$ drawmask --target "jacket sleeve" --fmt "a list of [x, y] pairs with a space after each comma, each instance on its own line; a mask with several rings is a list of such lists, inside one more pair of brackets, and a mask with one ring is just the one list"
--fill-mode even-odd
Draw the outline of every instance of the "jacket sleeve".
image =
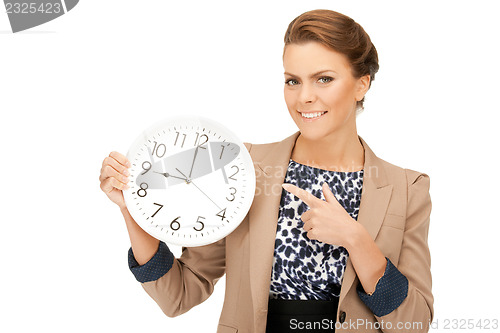
[[400, 306], [407, 296], [408, 292], [408, 280], [392, 263], [389, 258], [385, 257], [387, 262], [385, 271], [383, 275], [377, 283], [375, 291], [371, 294], [367, 294], [364, 290], [361, 283], [358, 284], [357, 289], [357, 293], [361, 299], [375, 315], [382, 317], [383, 316], [390, 313]]
[[196, 247], [182, 247], [182, 253], [180, 258], [173, 258], [172, 265], [168, 272], [156, 280], [141, 283], [141, 285], [146, 292], [159, 306], [164, 313], [171, 318], [182, 314], [206, 300], [212, 293], [217, 282], [225, 273], [225, 238], [216, 242], [208, 245]]
[[[373, 313], [379, 322], [392, 322], [392, 328], [385, 326], [383, 332], [428, 332], [429, 326], [434, 314], [433, 305], [432, 285], [430, 252], [428, 246], [428, 234], [432, 204], [430, 194], [430, 179], [427, 174], [405, 169], [408, 183], [408, 199], [406, 219], [403, 241], [397, 269], [390, 267], [394, 271], [390, 275], [395, 277], [395, 292], [401, 294], [401, 290], [407, 290], [407, 294], [399, 297], [401, 303], [390, 312]], [[397, 328], [398, 323], [402, 323], [403, 327]], [[376, 290], [371, 297], [376, 296]]]
[[175, 257], [168, 247], [164, 242], [160, 241], [158, 249], [154, 256], [146, 263], [142, 265], [139, 265], [134, 256], [132, 247], [130, 247], [128, 254], [128, 262], [129, 268], [134, 275], [137, 281], [142, 283], [157, 280], [169, 271], [172, 266]]

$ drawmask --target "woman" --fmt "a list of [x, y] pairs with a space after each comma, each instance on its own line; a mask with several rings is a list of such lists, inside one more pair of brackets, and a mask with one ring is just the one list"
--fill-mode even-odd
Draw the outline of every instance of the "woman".
[[431, 290], [430, 256], [427, 241], [431, 203], [429, 192], [429, 178], [426, 174], [393, 165], [377, 157], [357, 133], [356, 117], [363, 108], [364, 98], [379, 67], [376, 49], [363, 29], [349, 17], [329, 10], [314, 10], [301, 15], [291, 22], [286, 33], [283, 60], [285, 72], [285, 100], [291, 116], [299, 128], [298, 132], [280, 142], [259, 145], [245, 144], [256, 166], [257, 182], [256, 194], [251, 209], [238, 228], [224, 239], [206, 246], [183, 249], [181, 258], [175, 258], [166, 245], [143, 231], [130, 216], [124, 203], [121, 190], [127, 188], [129, 163], [123, 155], [113, 152], [104, 160], [100, 178], [102, 190], [121, 208], [130, 236], [129, 267], [142, 286], [168, 316], [180, 315], [208, 298], [219, 278], [226, 273], [226, 294], [217, 332], [285, 332], [289, 331], [386, 332], [426, 332], [433, 315], [433, 298]]

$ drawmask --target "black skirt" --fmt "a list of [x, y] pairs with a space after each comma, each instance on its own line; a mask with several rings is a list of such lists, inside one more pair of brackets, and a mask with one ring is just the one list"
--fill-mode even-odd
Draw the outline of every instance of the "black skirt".
[[333, 300], [297, 300], [269, 299], [266, 333], [304, 332], [335, 332], [335, 326], [338, 303], [338, 297]]

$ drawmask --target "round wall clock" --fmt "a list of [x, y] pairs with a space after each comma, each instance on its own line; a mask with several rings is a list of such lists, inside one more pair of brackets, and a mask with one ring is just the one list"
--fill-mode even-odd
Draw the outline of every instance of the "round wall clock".
[[131, 163], [129, 189], [123, 191], [125, 202], [131, 215], [141, 228], [157, 239], [176, 245], [190, 247], [206, 245], [218, 241], [232, 232], [243, 220], [251, 206], [255, 192], [255, 173], [251, 156], [244, 145], [233, 132], [219, 123], [206, 118], [195, 116], [179, 116], [169, 118], [149, 128], [138, 137], [129, 150], [127, 157]]

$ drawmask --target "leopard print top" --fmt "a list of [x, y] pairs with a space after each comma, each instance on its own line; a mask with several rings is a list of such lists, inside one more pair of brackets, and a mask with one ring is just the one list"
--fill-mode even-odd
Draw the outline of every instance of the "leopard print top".
[[[330, 300], [339, 295], [348, 254], [346, 248], [314, 240], [308, 238], [300, 215], [308, 209], [307, 205], [300, 199], [283, 189], [280, 204], [269, 298], [277, 299], [308, 300]], [[357, 220], [362, 188], [364, 170], [351, 172], [329, 171], [301, 164], [290, 159], [284, 183], [293, 184], [324, 200], [321, 185], [326, 181], [336, 198], [353, 219]]]

